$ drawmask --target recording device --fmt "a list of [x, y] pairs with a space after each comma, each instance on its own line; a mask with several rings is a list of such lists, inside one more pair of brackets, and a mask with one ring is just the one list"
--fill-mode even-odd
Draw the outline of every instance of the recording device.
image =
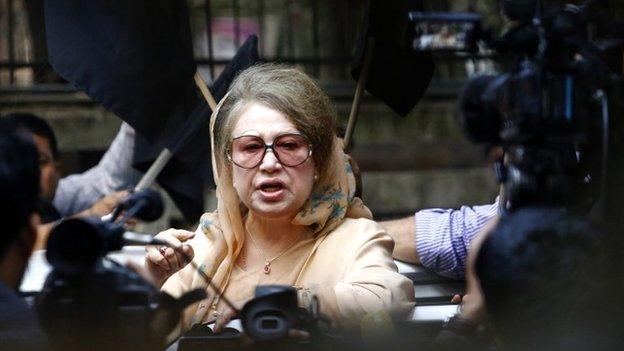
[[123, 211], [126, 211], [123, 219], [118, 222], [124, 222], [128, 219], [133, 217], [144, 221], [153, 221], [158, 219], [162, 215], [164, 207], [162, 198], [158, 192], [148, 188], [132, 193], [114, 210], [110, 219], [107, 220], [110, 222], [114, 222]]
[[296, 290], [293, 287], [269, 285], [267, 286], [257, 286], [255, 290], [255, 298], [245, 305], [241, 313], [242, 317], [241, 321], [244, 329], [253, 339], [258, 341], [275, 340], [286, 337], [289, 330], [293, 328], [295, 324], [298, 305]]
[[[239, 312], [239, 316], [243, 332], [255, 342], [255, 349], [268, 349], [272, 350], [291, 349], [297, 345], [301, 340], [289, 338], [289, 331], [296, 329], [309, 332], [311, 337], [306, 342], [306, 349], [319, 350], [327, 349], [329, 342], [333, 341], [328, 333], [331, 321], [320, 313], [318, 298], [313, 297], [308, 307], [304, 308], [299, 307], [297, 290], [293, 286], [277, 285], [260, 285], [255, 288], [254, 298], [247, 302]], [[232, 330], [226, 330], [220, 334], [213, 334], [209, 327], [197, 325], [179, 339], [178, 351], [238, 349], [242, 347], [240, 334]]]
[[117, 223], [104, 222], [96, 218], [70, 218], [62, 221], [55, 227], [47, 243], [46, 258], [56, 272], [66, 275], [84, 274], [91, 270], [97, 261], [109, 252], [121, 250], [125, 245], [168, 245], [168, 243], [154, 238], [150, 235], [131, 232], [126, 231], [124, 227]]
[[150, 236], [126, 232], [122, 224], [132, 215], [141, 219], [158, 218], [162, 212], [162, 200], [158, 194], [150, 191], [134, 193], [122, 205], [125, 214], [121, 222], [104, 221], [96, 218], [81, 219], [71, 218], [63, 220], [53, 228], [48, 241], [46, 257], [53, 268], [35, 302], [42, 326], [47, 333], [53, 350], [151, 350], [163, 348], [166, 337], [178, 322], [182, 310], [188, 305], [205, 297], [205, 291], [193, 291], [177, 299], [156, 291], [154, 287], [135, 272], [105, 257], [108, 252], [118, 250], [129, 241], [154, 244], [167, 244], [153, 240]]
[[[497, 164], [496, 175], [502, 186], [500, 203], [503, 211], [511, 211], [529, 205], [563, 206], [586, 213], [600, 207], [601, 215], [617, 222], [621, 216], [612, 211], [621, 195], [617, 185], [622, 179], [623, 146], [621, 138], [622, 122], [618, 115], [622, 112], [622, 37], [611, 35], [604, 30], [611, 21], [597, 9], [600, 1], [587, 1], [581, 5], [569, 5], [559, 9], [545, 11], [538, 0], [501, 0], [501, 7], [506, 16], [517, 22], [500, 38], [493, 38], [489, 31], [481, 30], [479, 15], [435, 14], [411, 13], [410, 17], [417, 33], [424, 28], [432, 29], [426, 35], [441, 38], [440, 31], [453, 34], [453, 39], [448, 39], [452, 50], [468, 53], [477, 53], [480, 45], [512, 59], [512, 67], [503, 74], [476, 77], [469, 80], [459, 96], [460, 119], [467, 135], [475, 142], [501, 144], [506, 152], [506, 160]], [[423, 45], [422, 34], [413, 36], [413, 50], [436, 50], [441, 44]]]
[[[53, 229], [47, 243], [46, 257], [55, 272], [67, 276], [71, 275], [84, 274], [92, 270], [97, 261], [103, 257], [109, 252], [121, 250], [124, 245], [134, 244], [145, 245], [169, 245], [165, 242], [161, 242], [149, 235], [127, 232], [122, 225], [131, 217], [146, 221], [155, 220], [161, 216], [163, 211], [163, 202], [161, 196], [156, 192], [150, 189], [146, 189], [132, 194], [117, 207], [109, 220], [103, 220], [96, 218], [67, 218], [58, 223]], [[124, 218], [115, 223], [115, 219], [125, 210]]]
[[241, 312], [241, 319], [242, 325], [246, 333], [253, 339], [257, 341], [265, 341], [278, 340], [286, 337], [291, 329], [298, 329], [309, 330], [318, 328], [318, 323], [325, 320], [320, 314], [318, 300], [313, 297], [307, 309], [302, 309], [298, 307], [298, 301], [296, 289], [290, 286], [274, 285], [265, 285], [255, 287], [255, 298], [245, 304]]

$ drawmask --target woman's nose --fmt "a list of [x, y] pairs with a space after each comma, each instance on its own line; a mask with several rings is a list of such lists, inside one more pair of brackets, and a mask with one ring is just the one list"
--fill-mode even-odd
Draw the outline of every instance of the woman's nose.
[[273, 150], [271, 149], [267, 149], [265, 153], [264, 157], [260, 165], [260, 170], [267, 171], [273, 171], [279, 168], [281, 168], [281, 164], [277, 158]]

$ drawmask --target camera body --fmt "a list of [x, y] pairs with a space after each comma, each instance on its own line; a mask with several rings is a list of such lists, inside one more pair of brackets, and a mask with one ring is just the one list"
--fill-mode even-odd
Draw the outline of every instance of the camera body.
[[156, 291], [154, 287], [133, 271], [105, 257], [106, 253], [121, 246], [113, 244], [111, 238], [120, 238], [124, 230], [121, 225], [103, 222], [95, 218], [87, 219], [67, 219], [56, 225], [49, 238], [46, 256], [52, 268], [36, 301], [36, 306], [42, 326], [50, 337], [51, 346], [55, 350], [76, 350], [80, 349], [103, 350], [119, 349], [124, 350], [146, 350], [162, 347], [165, 338], [155, 336], [152, 322], [157, 310]]
[[139, 276], [128, 269], [110, 260], [98, 259], [86, 274], [68, 275], [53, 270], [48, 277], [36, 301], [36, 306], [42, 326], [49, 336], [52, 350], [113, 350], [144, 350], [157, 349], [163, 346], [164, 336], [157, 336], [152, 324], [157, 311], [156, 297], [157, 293], [153, 287]]
[[[106, 256], [108, 252], [121, 250], [124, 245], [130, 243], [150, 244], [154, 242], [153, 237], [134, 233], [128, 236], [122, 222], [95, 218], [67, 218], [55, 224], [47, 243], [46, 257], [52, 268], [35, 302], [41, 325], [50, 337], [51, 350], [128, 350], [135, 351], [161, 349], [165, 344], [165, 339], [178, 323], [182, 311], [187, 305], [205, 298], [205, 291], [191, 291], [177, 299], [156, 290], [154, 286], [133, 270], [114, 261]], [[162, 201], [159, 195], [151, 191], [135, 192], [125, 204], [126, 219], [133, 215], [145, 219], [158, 217], [162, 211]]]

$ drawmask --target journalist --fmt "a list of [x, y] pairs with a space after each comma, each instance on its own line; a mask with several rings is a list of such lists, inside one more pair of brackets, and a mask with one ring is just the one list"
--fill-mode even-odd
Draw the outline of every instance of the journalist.
[[75, 174], [59, 179], [57, 138], [51, 126], [42, 118], [30, 113], [14, 113], [3, 117], [4, 120], [26, 130], [32, 135], [38, 150], [41, 174], [40, 187], [40, 195], [38, 201], [38, 210], [42, 218], [43, 225], [39, 226], [39, 235], [36, 248], [44, 248], [51, 227], [51, 223], [63, 217], [74, 216], [82, 217], [93, 216], [103, 216], [109, 213], [128, 195], [127, 191], [119, 190], [128, 188], [138, 181], [140, 173], [132, 169], [132, 153], [127, 152], [134, 145], [134, 131], [131, 127], [124, 123], [110, 147], [97, 165], [81, 174]]
[[17, 129], [0, 120], [0, 199], [0, 222], [4, 225], [0, 236], [0, 350], [47, 350], [47, 341], [40, 328], [35, 314], [17, 293], [19, 287], [36, 239], [36, 228], [39, 222], [36, 205], [39, 192], [39, 168], [37, 150], [28, 133]]
[[437, 339], [436, 350], [487, 350], [489, 345], [478, 325], [485, 324], [491, 326], [494, 344], [501, 350], [621, 350], [623, 345], [618, 321], [623, 311], [619, 302], [622, 278], [621, 257], [621, 240], [617, 235], [563, 209], [547, 208], [524, 208], [503, 219], [490, 231], [475, 241], [469, 260], [467, 276], [468, 289], [460, 315], [452, 318]]

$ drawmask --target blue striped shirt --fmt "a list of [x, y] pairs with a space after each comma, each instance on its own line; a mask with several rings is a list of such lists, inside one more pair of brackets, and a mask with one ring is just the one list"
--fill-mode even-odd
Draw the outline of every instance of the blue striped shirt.
[[464, 277], [466, 262], [470, 243], [475, 236], [480, 233], [487, 223], [498, 214], [498, 197], [493, 204], [478, 206], [463, 206], [458, 209], [428, 209], [419, 211], [415, 214], [416, 228], [416, 247], [422, 266], [432, 270], [441, 275], [452, 278], [459, 279]]

